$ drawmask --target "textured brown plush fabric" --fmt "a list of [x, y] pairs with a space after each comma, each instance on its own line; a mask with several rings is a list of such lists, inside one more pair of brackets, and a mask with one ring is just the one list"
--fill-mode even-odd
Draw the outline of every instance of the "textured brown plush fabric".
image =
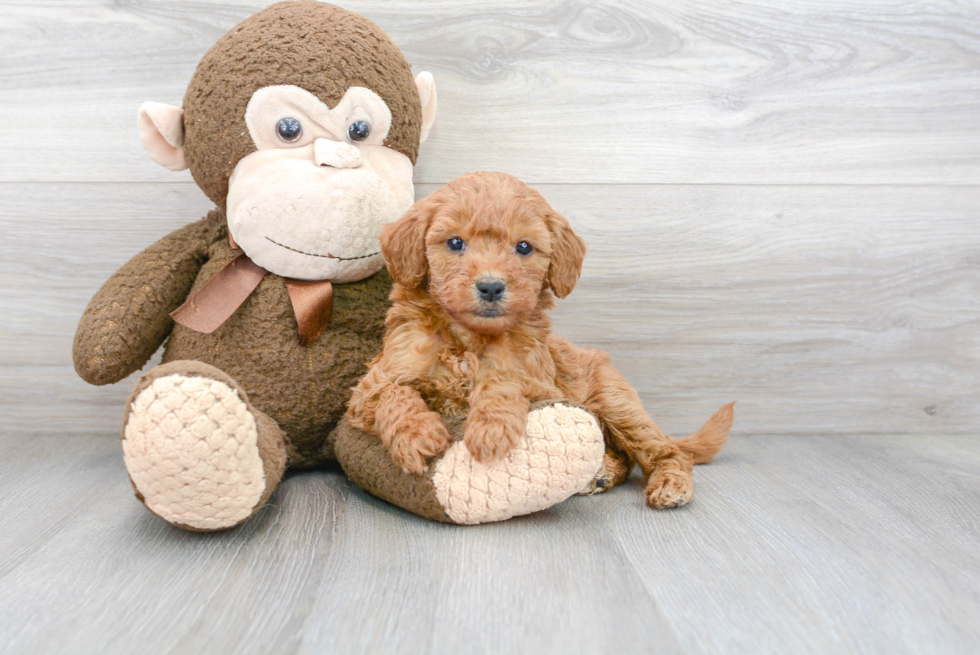
[[[252, 404], [275, 420], [287, 435], [291, 467], [320, 464], [322, 447], [328, 435], [344, 413], [353, 386], [366, 371], [366, 363], [379, 351], [392, 281], [386, 270], [359, 282], [334, 285], [333, 319], [320, 337], [307, 347], [301, 346], [298, 328], [284, 279], [270, 273], [235, 313], [212, 334], [203, 334], [175, 324], [164, 354], [164, 362], [182, 359], [193, 359], [210, 364], [226, 372], [247, 390]], [[228, 244], [224, 213], [216, 210], [206, 219], [221, 222], [218, 237], [208, 248], [208, 262], [203, 266], [191, 292], [192, 294], [240, 253]]]
[[[347, 475], [358, 487], [379, 498], [428, 519], [455, 524], [439, 501], [433, 479], [435, 461], [431, 462], [429, 469], [420, 475], [403, 472], [395, 462], [379, 437], [354, 427], [344, 417], [330, 436], [329, 446], [336, 451], [336, 458]], [[462, 439], [465, 426], [465, 417], [443, 415], [443, 419], [454, 441]], [[530, 412], [557, 404], [584, 409], [581, 405], [562, 399], [539, 401], [531, 404]]]
[[331, 436], [331, 444], [335, 450], [337, 458], [348, 477], [358, 486], [373, 495], [428, 519], [445, 522], [453, 522], [438, 501], [432, 479], [433, 468], [421, 475], [406, 473], [397, 466], [378, 437], [351, 426], [344, 418]]
[[101, 385], [114, 383], [140, 369], [165, 340], [174, 323], [169, 314], [184, 301], [206, 259], [209, 245], [219, 238], [219, 233], [225, 227], [223, 214], [196, 222], [173, 232], [134, 257], [106, 281], [90, 302], [82, 317], [74, 339], [73, 355], [76, 372], [90, 384]]
[[202, 59], [184, 97], [185, 158], [197, 184], [220, 207], [224, 207], [229, 177], [238, 161], [256, 149], [249, 135], [242, 130], [246, 105], [257, 88], [290, 83], [313, 93], [332, 108], [350, 86], [362, 86], [375, 92], [386, 102], [392, 114], [392, 125], [384, 145], [406, 155], [415, 164], [421, 128], [421, 105], [411, 69], [400, 50], [376, 24], [361, 16], [328, 4], [306, 1], [277, 3], [243, 21], [219, 40]]
[[366, 364], [380, 349], [392, 280], [385, 269], [363, 281], [334, 285], [333, 319], [322, 335], [308, 347], [300, 345], [298, 328], [283, 278], [270, 273], [233, 316], [212, 334], [198, 333], [173, 323], [167, 314], [241, 252], [229, 246], [224, 211], [214, 210], [204, 219], [165, 237], [122, 267], [101, 289], [84, 314], [76, 338], [74, 355], [77, 369], [88, 382], [112, 383], [140, 368], [170, 332], [163, 361], [194, 360], [212, 365], [230, 376], [237, 388], [247, 389], [249, 402], [278, 423], [285, 434], [291, 467], [321, 464], [333, 454], [324, 448], [328, 435], [344, 413], [353, 386], [366, 371]]

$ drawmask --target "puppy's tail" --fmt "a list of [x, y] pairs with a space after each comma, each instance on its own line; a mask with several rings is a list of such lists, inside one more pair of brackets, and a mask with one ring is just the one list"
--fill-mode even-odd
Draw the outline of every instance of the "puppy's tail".
[[695, 465], [709, 463], [722, 449], [728, 438], [734, 415], [733, 407], [735, 403], [733, 402], [722, 407], [696, 432], [684, 438], [675, 441], [683, 452], [691, 456]]

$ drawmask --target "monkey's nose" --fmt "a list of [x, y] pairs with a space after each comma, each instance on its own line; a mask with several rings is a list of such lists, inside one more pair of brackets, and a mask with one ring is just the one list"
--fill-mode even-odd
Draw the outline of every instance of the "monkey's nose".
[[335, 168], [358, 168], [362, 163], [361, 153], [358, 148], [350, 144], [323, 138], [319, 138], [314, 141], [314, 160], [317, 166], [327, 166]]
[[481, 298], [488, 302], [494, 302], [498, 300], [503, 296], [505, 289], [505, 285], [503, 281], [497, 278], [484, 278], [477, 281], [476, 288]]

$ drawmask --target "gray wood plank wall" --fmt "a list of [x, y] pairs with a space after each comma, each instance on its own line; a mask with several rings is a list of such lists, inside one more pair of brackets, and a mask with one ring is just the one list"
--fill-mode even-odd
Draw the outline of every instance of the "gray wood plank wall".
[[[558, 329], [578, 342], [608, 350], [664, 428], [678, 434], [692, 429], [725, 401], [739, 400], [735, 434], [882, 433], [976, 433], [980, 415], [980, 7], [976, 2], [612, 2], [338, 1], [378, 22], [417, 68], [435, 73], [441, 112], [416, 170], [419, 197], [467, 170], [505, 170], [536, 186], [590, 243], [582, 283], [556, 313]], [[138, 145], [134, 115], [144, 99], [179, 104], [195, 64], [217, 37], [266, 2], [50, 0], [0, 3], [0, 426], [29, 433], [115, 432], [131, 381], [109, 388], [89, 388], [72, 371], [70, 349], [75, 323], [92, 293], [115, 268], [160, 236], [206, 212], [209, 203], [186, 175], [169, 173], [152, 164]]]

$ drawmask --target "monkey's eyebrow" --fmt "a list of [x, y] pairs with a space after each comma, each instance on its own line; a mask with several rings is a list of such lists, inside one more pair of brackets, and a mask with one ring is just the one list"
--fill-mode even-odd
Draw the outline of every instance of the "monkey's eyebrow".
[[379, 255], [380, 251], [364, 255], [353, 257], [347, 257], [347, 258], [335, 256], [331, 254], [320, 254], [307, 252], [279, 243], [266, 236], [265, 238], [274, 244], [288, 250], [310, 256], [335, 259], [342, 261], [348, 261], [357, 260]]
[[246, 108], [245, 121], [251, 135], [257, 147], [281, 147], [271, 136], [267, 138], [270, 120], [273, 123], [283, 117], [290, 115], [304, 123], [307, 133], [315, 138], [322, 135], [336, 140], [344, 135], [336, 133], [339, 128], [326, 104], [313, 94], [299, 87], [291, 85], [279, 85], [260, 88], [254, 93]]
[[[322, 132], [334, 138], [333, 130], [331, 126], [318, 118], [324, 118], [329, 119], [331, 109], [327, 108], [326, 104], [321, 101], [322, 107], [311, 108], [302, 106], [294, 102], [290, 99], [286, 99], [283, 104], [301, 121], [316, 127]], [[308, 110], [315, 109], [317, 114], [326, 114], [319, 117]]]

